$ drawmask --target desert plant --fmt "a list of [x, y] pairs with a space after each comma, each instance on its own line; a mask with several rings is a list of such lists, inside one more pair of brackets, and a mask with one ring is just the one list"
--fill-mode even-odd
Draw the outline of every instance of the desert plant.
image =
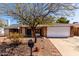
[[14, 33], [10, 32], [10, 35], [7, 37], [11, 40], [12, 44], [17, 44], [21, 43], [21, 38], [22, 38], [24, 37], [20, 34], [15, 32]]

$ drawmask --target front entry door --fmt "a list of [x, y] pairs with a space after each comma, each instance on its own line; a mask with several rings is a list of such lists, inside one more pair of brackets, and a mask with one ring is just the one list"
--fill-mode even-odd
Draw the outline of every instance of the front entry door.
[[27, 29], [27, 32], [26, 30], [27, 37], [32, 37], [32, 33], [31, 29]]

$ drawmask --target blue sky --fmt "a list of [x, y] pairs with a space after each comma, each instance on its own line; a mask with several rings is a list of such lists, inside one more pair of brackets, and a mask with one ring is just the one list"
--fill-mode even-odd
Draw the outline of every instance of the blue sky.
[[[72, 17], [68, 17], [68, 20], [70, 20], [70, 23], [77, 22], [79, 22], [79, 9], [77, 10], [75, 10], [75, 15]], [[6, 21], [9, 20], [10, 22], [10, 24], [17, 24], [17, 21], [11, 17], [9, 16], [0, 16], [0, 18], [6, 20]]]
[[9, 16], [0, 16], [1, 19], [8, 21], [10, 21], [10, 24], [17, 24], [17, 21], [11, 17]]
[[[68, 20], [70, 20], [70, 23], [77, 22], [79, 22], [79, 9], [74, 11], [76, 12], [73, 14], [76, 14], [72, 17], [68, 17]], [[10, 24], [17, 24], [17, 21], [11, 17], [9, 16], [0, 16], [0, 18], [5, 20], [7, 20], [5, 21], [10, 20]]]
[[68, 20], [70, 20], [70, 23], [75, 22], [79, 22], [79, 9], [78, 9], [76, 10], [75, 11], [75, 15], [73, 17], [69, 17]]
[[[70, 23], [77, 22], [79, 22], [79, 9], [75, 10], [74, 9], [74, 14], [76, 14], [72, 17], [68, 17], [68, 20], [70, 20]], [[17, 24], [17, 21], [11, 17], [9, 16], [0, 16], [0, 18], [6, 20], [6, 21], [9, 20], [10, 22], [10, 24]], [[11, 5], [10, 4], [10, 6], [11, 6]]]

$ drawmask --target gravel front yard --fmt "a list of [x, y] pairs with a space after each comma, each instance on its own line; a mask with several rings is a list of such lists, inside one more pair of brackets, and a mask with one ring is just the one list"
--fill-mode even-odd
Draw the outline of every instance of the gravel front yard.
[[[49, 41], [51, 40], [46, 39], [38, 38], [37, 43], [35, 43], [35, 46], [33, 49], [33, 55], [36, 56], [61, 56], [60, 52], [56, 49], [56, 47]], [[26, 43], [22, 44], [21, 44], [15, 47], [13, 45], [5, 44], [0, 44], [0, 52], [0, 56], [29, 56], [30, 54], [30, 50], [29, 52], [30, 49], [27, 45], [28, 39], [27, 41], [28, 38], [23, 39], [26, 40], [24, 42]], [[0, 39], [0, 43], [2, 42], [4, 38], [1, 37]], [[37, 47], [37, 51], [35, 51], [35, 47], [36, 47]], [[8, 41], [9, 42], [6, 38], [5, 41]]]

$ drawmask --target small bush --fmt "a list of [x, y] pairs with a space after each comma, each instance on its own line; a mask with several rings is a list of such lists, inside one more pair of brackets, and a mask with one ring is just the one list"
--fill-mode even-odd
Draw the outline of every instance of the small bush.
[[20, 34], [15, 32], [14, 33], [10, 33], [10, 35], [8, 37], [11, 41], [13, 44], [17, 44], [21, 43], [21, 38], [22, 38], [24, 37]]

